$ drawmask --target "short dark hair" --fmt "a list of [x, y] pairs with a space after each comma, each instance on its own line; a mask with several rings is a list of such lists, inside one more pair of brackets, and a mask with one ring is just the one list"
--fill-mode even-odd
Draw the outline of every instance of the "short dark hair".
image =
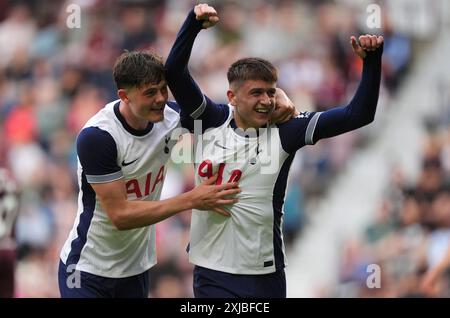
[[116, 61], [113, 68], [113, 74], [116, 85], [118, 89], [134, 87], [140, 87], [152, 83], [156, 84], [165, 79], [165, 70], [162, 57], [152, 52], [142, 51], [136, 51], [128, 52], [128, 51], [121, 54]]
[[250, 57], [252, 58], [246, 58], [240, 59], [233, 63], [228, 69], [227, 76], [229, 84], [232, 84], [233, 82], [251, 80], [261, 80], [267, 82], [277, 82], [278, 78], [278, 72], [274, 65], [270, 62], [264, 59], [260, 58]]

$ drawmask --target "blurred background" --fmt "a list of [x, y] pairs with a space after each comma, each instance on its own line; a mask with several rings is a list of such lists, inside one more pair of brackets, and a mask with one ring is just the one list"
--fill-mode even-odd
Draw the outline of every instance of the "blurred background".
[[[348, 102], [356, 90], [360, 78], [362, 62], [351, 52], [349, 36], [370, 33], [382, 34], [385, 39], [382, 85], [375, 122], [365, 128], [303, 148], [297, 154], [291, 170], [285, 205], [284, 235], [288, 260], [287, 275], [288, 297], [450, 297], [449, 277], [442, 278], [432, 293], [426, 293], [419, 287], [424, 272], [439, 261], [450, 246], [450, 64], [446, 60], [450, 54], [450, 3], [446, 0], [355, 1], [351, 0], [272, 1], [268, 0], [232, 1], [206, 1], [218, 10], [221, 21], [215, 28], [200, 32], [190, 61], [191, 71], [205, 93], [217, 102], [226, 102], [226, 70], [233, 61], [244, 56], [258, 56], [271, 59], [280, 71], [279, 86], [285, 90], [300, 111], [322, 111]], [[73, 224], [77, 208], [76, 152], [74, 145], [77, 134], [86, 121], [108, 102], [117, 98], [111, 70], [115, 59], [123, 50], [150, 49], [166, 57], [187, 12], [195, 5], [195, 1], [149, 0], [0, 1], [0, 166], [8, 169], [19, 185], [20, 204], [12, 238], [1, 238], [0, 250], [16, 252], [14, 297], [58, 297], [57, 270], [60, 250]], [[192, 297], [192, 266], [188, 262], [185, 250], [189, 236], [190, 211], [186, 211], [157, 225], [158, 263], [151, 271], [151, 297]], [[192, 165], [171, 165], [166, 178], [163, 195], [169, 198], [193, 187]], [[367, 23], [373, 11], [367, 12], [368, 4], [377, 3], [381, 9], [381, 28], [369, 29]], [[381, 288], [368, 288], [369, 264], [380, 266]], [[80, 7], [80, 28], [74, 27], [71, 3]], [[12, 254], [0, 253], [0, 270]], [[5, 288], [9, 280], [0, 274], [0, 289]]]

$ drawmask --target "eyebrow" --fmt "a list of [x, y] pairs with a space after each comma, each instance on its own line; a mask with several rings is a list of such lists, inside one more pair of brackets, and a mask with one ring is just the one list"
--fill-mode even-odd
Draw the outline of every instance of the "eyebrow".
[[162, 85], [156, 86], [151, 87], [147, 89], [142, 93], [144, 94], [149, 94], [154, 92], [160, 89], [166, 88], [167, 84], [165, 81]]
[[151, 88], [149, 88], [143, 92], [144, 95], [148, 94], [153, 93], [158, 89], [154, 87]]
[[254, 88], [250, 90], [250, 93], [258, 93], [265, 92], [265, 91], [269, 93], [275, 94], [276, 90], [276, 88], [270, 88], [266, 89], [262, 88]]

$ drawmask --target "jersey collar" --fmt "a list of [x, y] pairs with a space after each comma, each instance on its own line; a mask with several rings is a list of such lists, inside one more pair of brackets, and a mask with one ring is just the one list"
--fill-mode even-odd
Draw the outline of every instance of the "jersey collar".
[[[237, 126], [235, 121], [234, 118], [232, 118], [229, 124], [229, 125], [233, 130], [236, 134], [242, 137], [249, 138], [255, 138], [259, 137], [259, 129], [252, 130], [248, 131], [247, 132]], [[260, 128], [267, 128], [267, 125], [264, 125], [264, 126]], [[252, 134], [251, 132], [253, 131], [257, 133], [256, 134]]]
[[131, 127], [126, 121], [122, 114], [121, 114], [119, 109], [120, 101], [118, 101], [114, 106], [114, 112], [117, 118], [121, 123], [125, 130], [131, 134], [138, 137], [143, 136], [147, 134], [151, 131], [153, 127], [153, 123], [149, 122], [146, 128], [142, 130], [137, 130]]

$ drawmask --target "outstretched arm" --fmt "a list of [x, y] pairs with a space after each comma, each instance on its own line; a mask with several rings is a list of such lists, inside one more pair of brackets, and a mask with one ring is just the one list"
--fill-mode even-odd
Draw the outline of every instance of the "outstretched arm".
[[156, 223], [182, 211], [194, 208], [201, 210], [213, 211], [227, 215], [227, 210], [222, 206], [235, 203], [236, 199], [228, 198], [228, 196], [240, 193], [236, 183], [229, 183], [216, 186], [217, 174], [192, 190], [175, 197], [165, 200], [148, 201], [144, 200], [127, 200], [127, 190], [122, 169], [117, 163], [117, 146], [112, 136], [107, 132], [97, 127], [87, 127], [82, 130], [77, 139], [77, 152], [79, 161], [82, 168], [82, 185], [86, 195], [96, 196], [99, 200], [101, 206], [117, 229], [124, 230], [146, 226]]
[[334, 108], [324, 112], [315, 114], [311, 121], [316, 123], [312, 142], [314, 143], [321, 139], [335, 136], [361, 127], [371, 123], [374, 119], [378, 100], [381, 77], [381, 59], [383, 48], [383, 37], [377, 36], [364, 35], [359, 37], [359, 44], [355, 37], [351, 37], [351, 44], [354, 51], [357, 54], [363, 59], [363, 67], [362, 78], [356, 93], [351, 101], [347, 106], [343, 107]]
[[127, 200], [126, 188], [123, 179], [105, 183], [93, 183], [91, 185], [103, 208], [114, 225], [120, 230], [125, 230], [137, 228], [154, 224], [183, 211], [194, 208], [202, 210], [214, 211], [225, 216], [229, 216], [229, 212], [222, 206], [229, 205], [237, 202], [237, 199], [228, 197], [240, 192], [236, 183], [229, 183], [221, 185], [216, 185], [217, 175], [214, 175], [190, 191], [168, 199], [152, 201], [142, 201], [138, 200], [134, 201]]

